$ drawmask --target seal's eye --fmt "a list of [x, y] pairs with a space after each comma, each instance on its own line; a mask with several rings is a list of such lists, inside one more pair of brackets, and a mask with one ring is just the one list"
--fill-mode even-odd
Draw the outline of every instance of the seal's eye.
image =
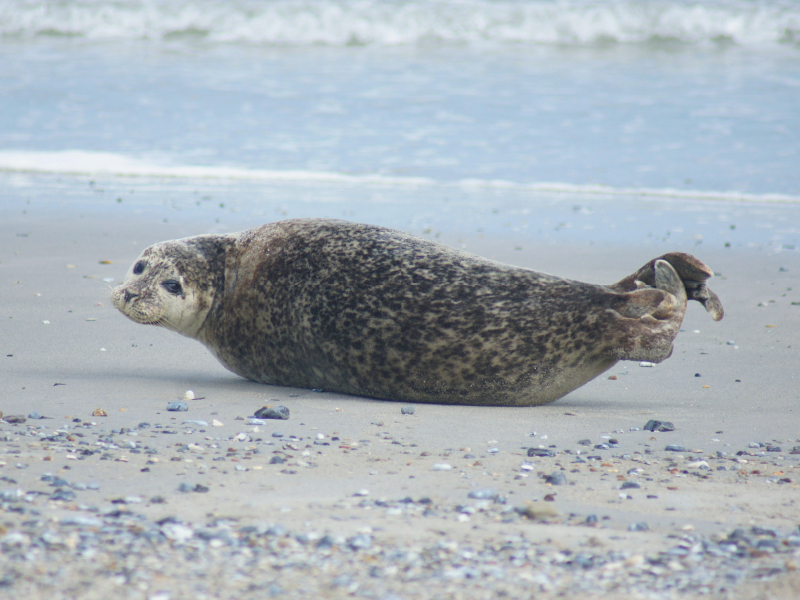
[[141, 274], [144, 270], [146, 265], [143, 261], [138, 261], [135, 265], [133, 269], [133, 274], [137, 275]]
[[174, 280], [166, 280], [161, 284], [168, 292], [172, 294], [179, 295], [182, 293], [182, 286], [178, 281]]

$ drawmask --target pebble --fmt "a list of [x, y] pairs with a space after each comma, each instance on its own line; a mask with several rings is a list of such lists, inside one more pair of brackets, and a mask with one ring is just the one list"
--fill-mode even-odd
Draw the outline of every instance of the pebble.
[[268, 419], [287, 420], [290, 416], [290, 412], [287, 407], [281, 405], [273, 407], [269, 407], [265, 406], [261, 408], [254, 413], [254, 417], [258, 419]]
[[665, 447], [665, 451], [678, 452], [687, 452], [687, 450], [685, 446], [681, 445], [670, 444]]
[[27, 418], [30, 419], [36, 420], [46, 418], [36, 412], [30, 412]]
[[181, 401], [172, 401], [167, 404], [166, 409], [168, 411], [188, 411], [188, 403]]
[[201, 427], [208, 426], [207, 422], [203, 420], [186, 420], [188, 421], [183, 421], [182, 424], [187, 425], [187, 424], [192, 425], [200, 426]]
[[640, 367], [648, 367], [648, 368], [657, 366], [656, 365], [656, 363], [645, 361], [641, 361], [639, 364]]
[[6, 423], [13, 424], [21, 424], [26, 422], [27, 418], [23, 415], [6, 415], [2, 418]]
[[628, 528], [629, 531], [647, 531], [650, 529], [648, 524], [645, 522], [636, 522], [630, 524]]
[[184, 393], [183, 397], [183, 401], [190, 401], [195, 399], [195, 395], [193, 391], [192, 390], [188, 390]]
[[498, 495], [496, 491], [492, 489], [488, 488], [486, 489], [474, 490], [469, 492], [468, 496], [470, 499], [489, 500], [494, 500]]
[[413, 406], [405, 406], [401, 408], [401, 414], [408, 415], [413, 415], [415, 412], [415, 407]]
[[452, 469], [451, 465], [447, 463], [437, 463], [432, 466], [432, 470], [435, 471], [448, 471]]
[[624, 481], [620, 487], [620, 489], [638, 489], [641, 487], [639, 483], [634, 482], [630, 481]]

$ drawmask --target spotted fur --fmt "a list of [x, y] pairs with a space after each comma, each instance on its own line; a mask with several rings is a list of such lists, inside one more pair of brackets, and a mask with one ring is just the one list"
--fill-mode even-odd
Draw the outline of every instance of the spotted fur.
[[[232, 235], [209, 235], [157, 244], [145, 250], [139, 259], [148, 265], [139, 276], [131, 270], [113, 294], [114, 305], [136, 322], [163, 324], [206, 345], [226, 368], [246, 378], [268, 384], [321, 389], [383, 399], [458, 404], [529, 406], [552, 402], [592, 379], [620, 360], [664, 361], [670, 354], [689, 299], [702, 301], [715, 319], [723, 318], [719, 300], [704, 284], [713, 273], [693, 256], [673, 252], [653, 261], [611, 287], [589, 284], [498, 263], [389, 229], [334, 220], [300, 219], [277, 222]], [[186, 295], [180, 298], [165, 292], [161, 284], [165, 277], [178, 277]]]

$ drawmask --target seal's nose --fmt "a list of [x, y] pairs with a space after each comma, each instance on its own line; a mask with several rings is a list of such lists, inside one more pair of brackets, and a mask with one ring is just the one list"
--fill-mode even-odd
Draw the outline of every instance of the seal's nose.
[[124, 297], [125, 297], [125, 301], [126, 303], [130, 301], [132, 299], [139, 296], [139, 294], [132, 293], [130, 290], [125, 290]]

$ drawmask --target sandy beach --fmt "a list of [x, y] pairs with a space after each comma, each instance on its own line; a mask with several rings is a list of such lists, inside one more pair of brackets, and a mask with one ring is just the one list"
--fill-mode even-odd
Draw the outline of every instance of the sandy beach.
[[[795, 250], [756, 245], [623, 244], [537, 243], [535, 234], [495, 236], [443, 228], [439, 240], [502, 261], [596, 283], [613, 283], [665, 250], [690, 250], [715, 270], [711, 286], [721, 297], [727, 316], [718, 324], [692, 302], [670, 359], [652, 368], [626, 362], [555, 403], [535, 408], [490, 408], [417, 404], [412, 415], [400, 412], [406, 404], [255, 384], [225, 371], [200, 344], [161, 329], [133, 324], [111, 307], [107, 296], [142, 249], [152, 242], [210, 231], [213, 222], [206, 215], [143, 203], [144, 210], [85, 210], [79, 215], [53, 201], [25, 203], [23, 192], [4, 208], [0, 222], [1, 402], [3, 416], [25, 416], [24, 423], [0, 423], [1, 598], [131, 598], [368, 597], [372, 598], [633, 597], [795, 598], [800, 592], [800, 416], [797, 399], [800, 345], [800, 261]], [[287, 406], [291, 418], [252, 426], [246, 419], [263, 405]], [[235, 230], [260, 223], [251, 216], [231, 214], [219, 227]], [[185, 413], [165, 410], [189, 390], [196, 396]], [[672, 422], [675, 431], [644, 431], [649, 420]]]

